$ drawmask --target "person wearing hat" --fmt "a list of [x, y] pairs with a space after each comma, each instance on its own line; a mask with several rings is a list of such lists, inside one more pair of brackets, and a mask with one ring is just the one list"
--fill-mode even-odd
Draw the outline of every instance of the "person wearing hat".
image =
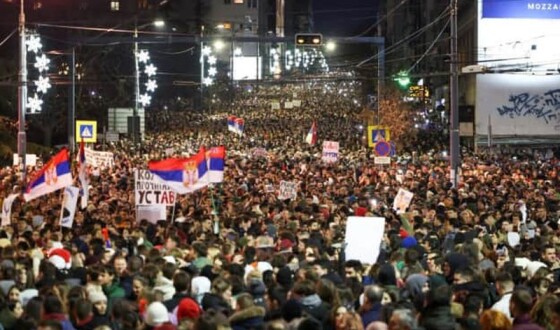
[[175, 310], [175, 315], [179, 326], [188, 322], [196, 322], [201, 315], [202, 311], [200, 307], [196, 301], [191, 298], [187, 297], [181, 300]]
[[148, 307], [144, 317], [145, 324], [147, 325], [146, 330], [176, 330], [176, 328], [170, 321], [169, 315], [166, 307], [160, 302], [156, 301], [151, 303]]
[[88, 298], [93, 307], [92, 308], [93, 314], [98, 318], [105, 320], [105, 318], [108, 322], [107, 311], [107, 298], [105, 294], [101, 292], [91, 291], [93, 292], [88, 293]]

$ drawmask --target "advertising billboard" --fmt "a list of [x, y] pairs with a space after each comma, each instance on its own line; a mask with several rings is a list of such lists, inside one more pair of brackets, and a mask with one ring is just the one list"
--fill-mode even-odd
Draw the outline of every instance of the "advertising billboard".
[[558, 69], [558, 60], [560, 56], [560, 35], [555, 32], [560, 30], [560, 0], [479, 0], [478, 5], [478, 62], [489, 68], [496, 68], [503, 72], [526, 71], [541, 72], [554, 71]]
[[490, 130], [492, 136], [498, 137], [529, 136], [556, 136], [560, 134], [560, 76], [542, 76], [511, 74], [488, 74], [477, 76], [476, 119], [476, 135], [481, 136], [487, 136]]
[[543, 1], [533, 0], [483, 0], [482, 15], [483, 18], [511, 18], [534, 19], [560, 19], [560, 0], [547, 0]]

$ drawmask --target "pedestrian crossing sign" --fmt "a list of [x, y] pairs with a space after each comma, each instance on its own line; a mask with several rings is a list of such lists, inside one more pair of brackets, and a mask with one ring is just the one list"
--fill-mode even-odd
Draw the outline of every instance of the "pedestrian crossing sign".
[[368, 145], [373, 148], [375, 147], [376, 143], [381, 142], [389, 142], [390, 140], [390, 131], [387, 127], [377, 126], [368, 126]]
[[82, 140], [87, 143], [97, 143], [97, 121], [93, 121], [77, 120], [76, 123], [76, 142], [81, 142]]

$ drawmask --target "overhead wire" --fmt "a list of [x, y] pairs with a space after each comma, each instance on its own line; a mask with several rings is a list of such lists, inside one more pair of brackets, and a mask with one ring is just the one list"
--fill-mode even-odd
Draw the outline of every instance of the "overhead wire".
[[[402, 39], [398, 42], [385, 49], [384, 54], [385, 56], [395, 51], [402, 45], [415, 39], [427, 30], [444, 18], [450, 11], [450, 7], [448, 5], [445, 10], [443, 10], [441, 14], [433, 21]], [[356, 67], [360, 67], [364, 64], [379, 57], [381, 53], [377, 53], [373, 55], [357, 64]]]
[[451, 21], [451, 17], [449, 17], [449, 18], [444, 26], [440, 32], [434, 40], [426, 50], [416, 62], [407, 70], [407, 74], [411, 72], [426, 56], [440, 39], [444, 32], [445, 32]]

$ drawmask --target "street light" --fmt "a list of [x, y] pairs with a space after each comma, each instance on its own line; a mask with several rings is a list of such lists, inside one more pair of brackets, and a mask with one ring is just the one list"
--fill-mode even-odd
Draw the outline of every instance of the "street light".
[[[161, 20], [155, 20], [155, 21], [139, 26], [135, 24], [134, 35], [134, 51], [135, 77], [135, 99], [133, 111], [133, 116], [131, 125], [132, 127], [132, 135], [134, 144], [137, 144], [140, 140], [140, 120], [138, 116], [138, 110], [140, 101], [144, 105], [149, 102], [150, 97], [143, 95], [141, 101], [140, 90], [140, 79], [139, 60], [144, 62], [150, 57], [138, 51], [138, 30], [146, 27], [152, 25], [156, 27], [163, 27], [166, 23]], [[158, 86], [153, 81], [148, 87], [148, 89], [154, 89]], [[155, 74], [155, 68], [151, 64], [151, 69], [149, 75]], [[148, 65], [145, 70], [148, 71]]]
[[25, 116], [27, 96], [27, 60], [25, 23], [24, 0], [20, 0], [20, 10], [18, 27], [20, 40], [20, 57], [18, 81], [18, 134], [17, 138], [18, 148], [18, 153], [22, 170], [22, 193], [25, 188], [26, 182], [26, 143], [25, 120]]

